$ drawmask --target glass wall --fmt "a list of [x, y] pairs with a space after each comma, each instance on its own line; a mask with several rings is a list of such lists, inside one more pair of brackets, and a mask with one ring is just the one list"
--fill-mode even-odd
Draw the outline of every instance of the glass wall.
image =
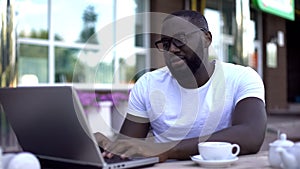
[[257, 18], [250, 9], [251, 4], [249, 4], [250, 0], [225, 0], [221, 1], [215, 0], [206, 0], [206, 7], [204, 11], [204, 15], [206, 16], [213, 39], [212, 44], [210, 50], [210, 58], [217, 58], [222, 61], [244, 65], [250, 66], [257, 70], [258, 68], [258, 62], [257, 53], [259, 46], [257, 28]]
[[148, 56], [145, 50], [147, 43], [145, 36], [137, 33], [147, 29], [145, 26], [148, 20], [141, 15], [136, 15], [137, 13], [148, 12], [148, 1], [142, 0], [76, 0], [70, 1], [48, 0], [16, 0], [16, 11], [19, 54], [18, 52], [19, 63], [18, 68], [19, 72], [18, 77], [18, 85], [25, 85], [63, 83], [85, 83], [114, 84], [129, 83], [140, 68], [148, 65]]

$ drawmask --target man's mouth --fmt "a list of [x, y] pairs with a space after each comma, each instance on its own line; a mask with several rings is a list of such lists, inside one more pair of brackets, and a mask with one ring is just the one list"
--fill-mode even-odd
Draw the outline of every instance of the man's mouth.
[[177, 67], [181, 66], [186, 65], [185, 61], [185, 57], [183, 56], [176, 56], [172, 57], [170, 61], [173, 67]]

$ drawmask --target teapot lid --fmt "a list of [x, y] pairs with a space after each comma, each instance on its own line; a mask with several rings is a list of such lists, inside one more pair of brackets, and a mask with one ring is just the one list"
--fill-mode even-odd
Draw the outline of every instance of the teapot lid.
[[287, 135], [285, 133], [281, 133], [279, 137], [280, 138], [275, 141], [271, 143], [270, 142], [270, 146], [283, 146], [287, 147], [295, 145], [293, 144], [295, 143], [289, 140], [287, 140]]

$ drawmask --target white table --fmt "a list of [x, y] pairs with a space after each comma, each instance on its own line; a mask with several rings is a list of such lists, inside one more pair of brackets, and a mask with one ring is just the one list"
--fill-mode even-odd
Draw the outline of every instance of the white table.
[[[256, 154], [249, 155], [245, 155], [239, 156], [239, 159], [230, 166], [226, 168], [235, 169], [272, 169], [272, 168], [269, 163], [268, 158], [268, 153], [267, 151], [263, 151]], [[151, 167], [147, 167], [147, 168], [152, 169], [192, 169], [198, 168], [199, 169], [204, 168], [206, 167], [202, 167], [191, 160], [188, 160], [184, 161], [169, 161], [162, 163], [155, 164], [155, 165]]]

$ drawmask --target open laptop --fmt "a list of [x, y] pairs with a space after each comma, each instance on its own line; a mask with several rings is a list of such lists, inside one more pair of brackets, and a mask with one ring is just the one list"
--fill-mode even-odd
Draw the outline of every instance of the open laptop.
[[38, 86], [33, 87], [0, 88], [0, 103], [5, 113], [10, 124], [16, 135], [20, 145], [24, 151], [30, 152], [36, 155], [39, 159], [79, 165], [84, 166], [92, 166], [96, 168], [106, 168], [110, 169], [121, 168], [131, 168], [152, 165], [158, 162], [158, 157], [144, 158], [135, 159], [130, 161], [114, 163], [107, 163], [101, 155], [101, 151], [91, 131], [76, 91], [72, 86]]

